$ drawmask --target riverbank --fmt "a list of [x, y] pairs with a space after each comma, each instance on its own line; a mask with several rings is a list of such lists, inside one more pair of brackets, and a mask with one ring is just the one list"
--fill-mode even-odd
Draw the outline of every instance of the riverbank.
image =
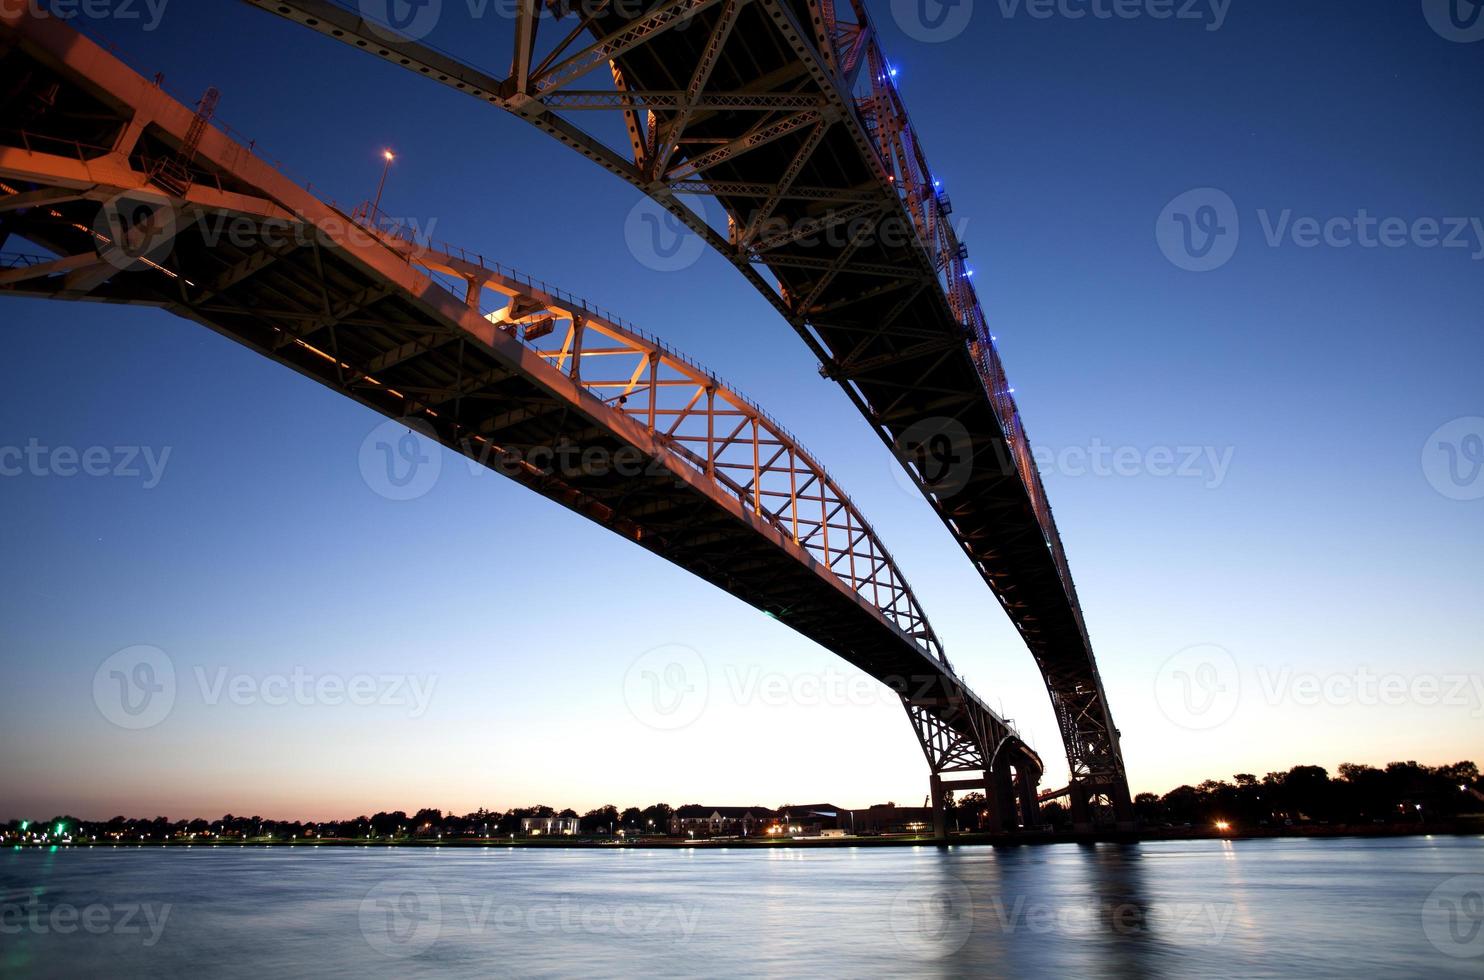
[[626, 839], [567, 837], [426, 839], [422, 838], [376, 839], [333, 838], [269, 839], [84, 840], [22, 843], [8, 842], [13, 849], [115, 847], [147, 848], [336, 847], [375, 848], [515, 848], [682, 849], [686, 850], [929, 846], [944, 843], [954, 846], [1027, 846], [1064, 843], [1136, 843], [1148, 841], [1361, 838], [1385, 838], [1431, 836], [1474, 836], [1484, 834], [1484, 820], [1461, 820], [1423, 825], [1335, 825], [1224, 830], [1187, 828], [1084, 832], [953, 833], [942, 843], [927, 835], [689, 839], [656, 836]]

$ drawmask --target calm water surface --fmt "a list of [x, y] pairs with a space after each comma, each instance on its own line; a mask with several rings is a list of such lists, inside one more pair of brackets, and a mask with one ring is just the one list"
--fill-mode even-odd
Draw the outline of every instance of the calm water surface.
[[4, 852], [0, 857], [0, 974], [23, 976], [263, 977], [689, 975], [1261, 977], [1265, 976], [1484, 977], [1484, 837], [1385, 840], [1283, 840], [1002, 848], [891, 848], [740, 851], [274, 848], [94, 849]]

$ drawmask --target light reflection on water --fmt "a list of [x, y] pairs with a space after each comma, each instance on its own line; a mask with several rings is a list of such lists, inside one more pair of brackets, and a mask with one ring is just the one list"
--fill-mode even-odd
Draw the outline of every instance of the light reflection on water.
[[1174, 842], [1086, 846], [741, 850], [596, 850], [292, 848], [94, 849], [4, 852], [0, 857], [0, 973], [9, 975], [312, 976], [798, 975], [945, 976], [1484, 976], [1484, 915], [1466, 901], [1484, 876], [1484, 838], [1440, 838]]

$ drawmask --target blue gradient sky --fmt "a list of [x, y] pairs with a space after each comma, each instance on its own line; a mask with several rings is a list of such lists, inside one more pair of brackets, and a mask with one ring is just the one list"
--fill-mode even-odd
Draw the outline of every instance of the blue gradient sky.
[[[904, 37], [886, 4], [872, 3], [917, 128], [951, 197], [1033, 441], [1044, 447], [1209, 447], [1231, 466], [1196, 477], [1045, 474], [1138, 791], [1287, 766], [1407, 758], [1434, 764], [1481, 756], [1484, 502], [1449, 499], [1428, 483], [1420, 457], [1432, 431], [1458, 417], [1484, 415], [1484, 241], [1463, 249], [1269, 246], [1258, 215], [1484, 218], [1478, 97], [1484, 78], [1484, 46], [1441, 39], [1415, 2], [1235, 3], [1218, 31], [1201, 22], [1007, 17], [997, 2], [980, 0], [964, 34], [933, 45]], [[848, 666], [745, 605], [527, 491], [446, 455], [437, 486], [416, 501], [388, 501], [367, 487], [356, 460], [378, 417], [192, 324], [152, 311], [10, 300], [1, 305], [0, 446], [142, 445], [171, 451], [162, 481], [26, 475], [0, 478], [1, 814], [335, 817], [386, 808], [679, 803], [919, 802], [926, 768], [899, 706], [748, 698], [749, 677], [852, 676]], [[100, 24], [135, 67], [192, 98], [210, 83], [223, 90], [220, 117], [345, 205], [374, 193], [384, 144], [400, 152], [383, 205], [461, 243], [595, 299], [721, 372], [787, 424], [827, 464], [878, 528], [971, 685], [1013, 717], [1064, 779], [1052, 717], [1033, 664], [991, 596], [921, 499], [901, 489], [888, 454], [782, 320], [716, 255], [680, 273], [653, 272], [627, 251], [623, 223], [639, 194], [516, 119], [239, 4], [174, 4], [153, 33], [126, 23]], [[437, 676], [429, 708], [204, 704], [193, 667], [236, 675], [402, 673]], [[648, 728], [626, 706], [624, 673], [643, 652], [670, 643], [695, 648], [711, 670], [706, 711], [680, 732]], [[93, 674], [108, 655], [137, 643], [159, 647], [173, 660], [181, 687], [169, 718], [145, 731], [118, 730], [94, 706]], [[1175, 196], [1209, 186], [1231, 196], [1243, 226], [1236, 256], [1215, 272], [1187, 273], [1161, 254], [1154, 223]], [[1223, 724], [1182, 727], [1169, 701], [1170, 657], [1201, 644], [1230, 651], [1240, 692]], [[1352, 677], [1363, 671], [1465, 684], [1456, 698], [1310, 705], [1284, 679]], [[431, 42], [469, 52], [507, 50], [508, 20], [467, 21], [462, 3], [452, 2]]]

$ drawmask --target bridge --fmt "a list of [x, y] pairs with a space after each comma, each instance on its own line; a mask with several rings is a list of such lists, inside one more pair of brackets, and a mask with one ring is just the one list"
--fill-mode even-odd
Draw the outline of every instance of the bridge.
[[0, 12], [0, 87], [8, 98], [0, 127], [0, 292], [19, 297], [154, 306], [202, 325], [486, 466], [713, 583], [799, 632], [897, 691], [929, 763], [937, 835], [943, 837], [946, 792], [983, 788], [998, 829], [1038, 824], [1037, 786], [1045, 766], [1032, 748], [959, 678], [915, 596], [875, 531], [827, 471], [781, 424], [717, 377], [657, 340], [579, 298], [470, 252], [411, 237], [367, 207], [345, 210], [301, 187], [211, 120], [215, 91], [189, 108], [60, 20], [31, 17], [23, 10]]
[[[951, 209], [895, 86], [894, 74], [861, 0], [846, 5], [830, 0], [651, 0], [638, 4], [596, 0], [516, 0], [508, 73], [492, 74], [408, 37], [435, 7], [411, 2], [394, 8], [412, 19], [400, 25], [367, 20], [361, 13], [377, 5], [346, 0], [243, 0], [253, 5], [519, 117], [641, 190], [732, 263], [796, 330], [820, 364], [894, 451], [1019, 631], [1042, 673], [1065, 747], [1071, 779], [1066, 791], [1075, 824], [1131, 823], [1133, 816], [1121, 749], [1061, 539], [992, 333], [975, 294], [966, 251], [949, 221]], [[726, 228], [713, 228], [686, 200], [709, 198], [726, 217]]]

